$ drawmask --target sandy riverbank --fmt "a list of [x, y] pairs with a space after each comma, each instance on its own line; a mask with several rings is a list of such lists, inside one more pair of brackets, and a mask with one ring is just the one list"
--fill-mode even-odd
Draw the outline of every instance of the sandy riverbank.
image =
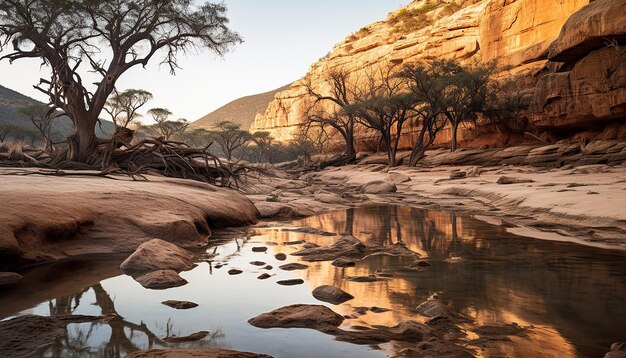
[[[435, 210], [450, 210], [471, 215], [491, 223], [515, 226], [508, 229], [513, 233], [545, 239], [571, 241], [594, 246], [626, 249], [626, 166], [589, 165], [565, 169], [560, 168], [552, 169], [522, 166], [500, 166], [492, 167], [458, 166], [423, 167], [414, 168], [400, 167], [389, 169], [385, 166], [373, 164], [365, 165], [359, 164], [299, 175], [296, 179], [276, 179], [254, 186], [255, 192], [248, 195], [265, 218], [300, 216], [374, 202], [406, 205]], [[372, 182], [393, 183], [396, 192], [373, 194], [364, 193], [364, 185]], [[508, 177], [520, 183], [497, 184], [500, 177]]]

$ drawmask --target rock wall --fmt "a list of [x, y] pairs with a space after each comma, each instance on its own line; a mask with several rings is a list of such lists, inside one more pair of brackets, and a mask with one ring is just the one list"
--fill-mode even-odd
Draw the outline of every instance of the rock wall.
[[[322, 74], [329, 68], [341, 67], [357, 73], [373, 66], [390, 62], [396, 65], [418, 61], [426, 57], [454, 58], [467, 63], [495, 61], [508, 68], [507, 74], [522, 75], [534, 96], [530, 115], [532, 123], [539, 128], [571, 127], [610, 120], [623, 119], [626, 112], [626, 66], [622, 50], [605, 46], [609, 38], [617, 44], [625, 42], [626, 1], [620, 0], [508, 0], [470, 0], [458, 5], [451, 0], [444, 0], [429, 8], [427, 15], [430, 20], [421, 27], [399, 30], [391, 19], [416, 9], [424, 9], [428, 1], [415, 1], [393, 13], [385, 20], [371, 24], [352, 34], [334, 47], [330, 54], [312, 65], [309, 71], [313, 84], [323, 91]], [[251, 130], [268, 130], [279, 140], [289, 140], [310, 104], [302, 81], [297, 81], [288, 90], [278, 93], [263, 115], [257, 115]]]

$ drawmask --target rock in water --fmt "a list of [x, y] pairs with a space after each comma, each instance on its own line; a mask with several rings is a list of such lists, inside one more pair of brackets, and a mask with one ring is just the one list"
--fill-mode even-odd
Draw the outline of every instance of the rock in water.
[[276, 282], [280, 285], [286, 286], [290, 286], [302, 284], [305, 282], [301, 279], [288, 279], [286, 280], [281, 280]]
[[342, 258], [338, 258], [331, 263], [333, 266], [340, 267], [352, 267], [356, 266], [356, 263], [353, 261], [346, 259]]
[[237, 269], [230, 269], [228, 272], [229, 275], [238, 275], [242, 273], [244, 271]]
[[313, 297], [319, 300], [337, 305], [350, 300], [354, 298], [354, 296], [336, 287], [328, 285], [325, 285], [315, 288], [312, 292]]
[[331, 327], [338, 327], [344, 320], [343, 316], [336, 313], [327, 307], [320, 305], [313, 305], [297, 304], [280, 308], [273, 311], [262, 314], [247, 321], [255, 327], [264, 328], [308, 328], [322, 330]]
[[397, 191], [397, 187], [393, 182], [378, 180], [372, 181], [365, 184], [361, 187], [361, 192], [367, 194], [379, 194], [392, 193]]
[[177, 272], [189, 270], [194, 267], [194, 256], [191, 252], [171, 243], [158, 239], [154, 239], [140, 245], [133, 254], [132, 254], [120, 265], [120, 269], [125, 272], [142, 273], [159, 270], [172, 270]]
[[187, 336], [179, 336], [167, 337], [162, 340], [168, 343], [176, 343], [191, 342], [200, 340], [208, 336], [209, 332], [207, 331], [200, 331]]
[[286, 271], [303, 270], [308, 269], [309, 266], [304, 264], [298, 263], [290, 263], [286, 264], [279, 266], [279, 268]]
[[126, 356], [128, 358], [272, 358], [271, 356], [260, 354], [222, 349], [154, 349], [142, 351], [132, 353]]
[[510, 184], [531, 183], [535, 180], [524, 178], [510, 177], [506, 176], [502, 176], [498, 179], [497, 184], [507, 185]]
[[189, 309], [197, 307], [199, 305], [193, 302], [187, 301], [167, 300], [168, 301], [163, 301], [162, 304], [163, 304], [170, 307], [178, 309]]
[[286, 260], [287, 256], [287, 255], [283, 253], [279, 253], [275, 255], [276, 260], [282, 261]]
[[22, 276], [16, 273], [12, 272], [0, 272], [0, 289], [13, 285], [22, 279]]
[[256, 279], [263, 280], [267, 279], [271, 277], [271, 275], [266, 273], [264, 273], [260, 275]]
[[253, 247], [252, 250], [254, 252], [265, 252], [267, 251], [267, 247]]
[[146, 274], [136, 278], [135, 280], [140, 283], [144, 287], [150, 289], [165, 289], [182, 286], [188, 283], [186, 280], [179, 276], [177, 272], [172, 270], [158, 270]]

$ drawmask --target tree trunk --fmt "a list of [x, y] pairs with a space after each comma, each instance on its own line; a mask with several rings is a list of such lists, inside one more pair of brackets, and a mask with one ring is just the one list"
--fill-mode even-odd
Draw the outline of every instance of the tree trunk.
[[459, 122], [455, 122], [452, 127], [451, 149], [452, 153], [453, 152], [457, 149], [457, 134], [458, 130]]
[[97, 159], [97, 145], [98, 141], [95, 132], [95, 126], [98, 119], [92, 120], [89, 118], [76, 118], [74, 122], [77, 131], [72, 136], [68, 137], [69, 150], [68, 153], [68, 160], [89, 164], [93, 164]]
[[409, 166], [415, 166], [417, 163], [423, 156], [424, 149], [423, 146], [424, 137], [426, 132], [426, 127], [422, 125], [422, 128], [418, 137], [414, 145], [413, 146], [409, 161]]

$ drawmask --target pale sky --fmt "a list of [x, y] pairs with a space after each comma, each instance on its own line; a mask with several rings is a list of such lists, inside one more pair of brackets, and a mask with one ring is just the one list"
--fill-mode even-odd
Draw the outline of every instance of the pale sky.
[[[340, 42], [351, 33], [372, 22], [384, 19], [388, 13], [410, 2], [409, 0], [318, 0], [314, 1], [276, 0], [226, 0], [231, 29], [239, 33], [245, 42], [237, 46], [222, 59], [207, 52], [192, 54], [180, 60], [182, 70], [178, 70], [176, 76], [171, 76], [167, 68], [158, 66], [155, 61], [145, 69], [137, 66], [125, 73], [117, 83], [118, 89], [141, 88], [152, 92], [156, 98], [147, 104], [145, 110], [154, 107], [163, 107], [172, 110], [174, 118], [184, 118], [193, 121], [237, 98], [272, 90], [296, 80], [304, 75], [311, 64], [331, 50], [334, 44]], [[31, 87], [39, 81], [39, 60], [20, 60], [11, 65], [5, 60], [0, 62], [0, 84], [44, 102], [45, 97]]]

